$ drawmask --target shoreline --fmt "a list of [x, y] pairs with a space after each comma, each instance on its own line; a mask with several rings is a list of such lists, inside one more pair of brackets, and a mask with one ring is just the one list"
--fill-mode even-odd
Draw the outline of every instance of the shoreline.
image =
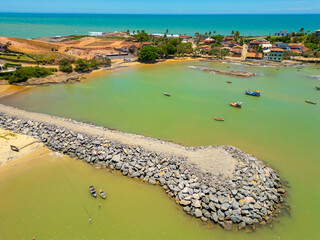
[[126, 133], [72, 120], [39, 113], [29, 112], [0, 104], [0, 128], [8, 129], [16, 133], [31, 136], [40, 141], [52, 151], [58, 151], [91, 164], [95, 164], [111, 170], [120, 171], [122, 175], [140, 179], [154, 185], [160, 185], [171, 198], [175, 199], [176, 203], [181, 206], [186, 213], [200, 219], [204, 222], [212, 222], [227, 230], [246, 229], [255, 230], [256, 226], [271, 223], [285, 205], [286, 192], [282, 187], [281, 181], [277, 172], [254, 157], [234, 147], [229, 146], [186, 147], [177, 144], [135, 134]]

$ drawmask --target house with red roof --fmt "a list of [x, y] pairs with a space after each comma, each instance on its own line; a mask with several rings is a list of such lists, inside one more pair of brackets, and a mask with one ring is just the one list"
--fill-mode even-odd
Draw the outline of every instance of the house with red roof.
[[237, 46], [233, 46], [230, 50], [230, 53], [231, 57], [241, 57], [242, 51], [243, 51], [243, 47], [239, 45], [235, 45]]

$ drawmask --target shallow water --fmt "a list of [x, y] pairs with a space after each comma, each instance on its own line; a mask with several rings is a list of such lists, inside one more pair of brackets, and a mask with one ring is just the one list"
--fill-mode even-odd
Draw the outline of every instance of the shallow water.
[[[157, 188], [132, 181], [134, 186], [142, 192], [134, 191], [132, 197], [152, 195], [156, 198], [156, 204], [138, 214], [148, 214], [153, 211], [167, 212], [164, 217], [145, 221], [143, 227], [150, 235], [141, 234], [142, 229], [137, 229], [127, 222], [123, 224], [115, 223], [112, 227], [115, 239], [148, 239], [166, 238], [179, 239], [216, 239], [220, 237], [228, 239], [313, 239], [319, 238], [319, 224], [316, 219], [320, 212], [318, 204], [320, 200], [318, 174], [320, 168], [319, 159], [320, 130], [318, 126], [320, 121], [319, 98], [320, 92], [315, 90], [315, 86], [320, 85], [319, 80], [308, 76], [320, 75], [316, 66], [308, 66], [299, 71], [295, 68], [247, 67], [242, 65], [224, 64], [197, 62], [186, 63], [144, 65], [99, 75], [82, 84], [43, 87], [35, 88], [16, 95], [0, 99], [0, 102], [30, 110], [68, 117], [126, 131], [164, 139], [188, 145], [201, 145], [222, 144], [233, 145], [245, 151], [253, 154], [279, 171], [282, 178], [290, 183], [288, 202], [292, 208], [290, 216], [279, 217], [280, 223], [273, 223], [273, 230], [265, 227], [254, 233], [229, 233], [216, 229], [210, 229], [187, 216], [170, 200]], [[210, 68], [251, 71], [260, 74], [256, 77], [245, 79], [203, 72], [189, 66], [201, 66]], [[122, 181], [129, 181], [120, 186], [127, 192], [131, 187], [130, 180], [109, 174], [101, 174], [96, 171], [98, 184], [105, 182], [104, 178], [115, 178], [114, 182], [116, 186]], [[246, 89], [258, 89], [263, 92], [260, 98], [244, 95]], [[243, 109], [234, 109], [229, 106], [230, 101], [243, 101]], [[212, 117], [224, 117], [226, 122], [215, 122]], [[318, 105], [305, 104], [306, 99], [317, 101]], [[96, 240], [102, 237], [97, 233], [92, 233]], [[113, 207], [117, 209], [124, 205], [115, 203]], [[67, 235], [71, 229], [58, 231]], [[171, 93], [172, 97], [163, 96], [163, 92]], [[89, 168], [84, 166], [82, 170], [90, 172]], [[130, 207], [125, 215], [132, 214]], [[125, 221], [126, 217], [122, 213], [121, 218]], [[233, 81], [228, 85], [226, 81]], [[55, 214], [62, 216], [60, 212]]]

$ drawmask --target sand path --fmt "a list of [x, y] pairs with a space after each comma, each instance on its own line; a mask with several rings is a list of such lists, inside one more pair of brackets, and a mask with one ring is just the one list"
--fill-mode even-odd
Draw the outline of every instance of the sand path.
[[28, 120], [37, 121], [62, 127], [75, 132], [79, 132], [97, 136], [101, 136], [109, 140], [115, 141], [132, 146], [140, 146], [148, 150], [165, 154], [180, 155], [187, 157], [189, 161], [197, 165], [205, 171], [208, 171], [216, 175], [218, 174], [222, 174], [228, 177], [232, 176], [233, 171], [237, 162], [228, 152], [223, 149], [219, 148], [208, 147], [204, 149], [200, 149], [195, 151], [187, 150], [183, 146], [169, 142], [158, 140], [153, 138], [149, 138], [139, 135], [126, 133], [114, 130], [93, 126], [88, 124], [71, 121], [44, 114], [26, 111], [7, 106], [0, 104], [0, 112], [7, 114], [7, 115], [19, 117]]

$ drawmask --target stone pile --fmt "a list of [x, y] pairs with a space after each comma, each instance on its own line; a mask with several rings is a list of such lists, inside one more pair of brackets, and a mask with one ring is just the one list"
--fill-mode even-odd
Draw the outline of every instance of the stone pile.
[[[120, 171], [125, 176], [140, 179], [151, 184], [160, 185], [171, 198], [175, 199], [176, 203], [182, 206], [185, 212], [205, 222], [211, 221], [228, 230], [248, 228], [255, 229], [255, 225], [270, 223], [279, 213], [284, 205], [284, 197], [287, 193], [283, 188], [278, 173], [254, 157], [245, 153], [231, 146], [211, 146], [215, 148], [221, 148], [229, 152], [237, 162], [237, 164], [232, 176], [216, 175], [206, 171], [193, 164], [184, 156], [175, 156], [149, 151], [139, 146], [129, 146], [100, 137], [90, 135], [79, 132], [74, 132], [64, 128], [46, 123], [27, 120], [0, 113], [0, 127], [15, 132], [31, 136], [42, 142], [51, 150], [61, 152], [75, 158], [81, 159], [88, 163], [98, 164], [112, 170]], [[195, 151], [203, 147], [189, 148], [191, 147], [183, 147], [189, 151]], [[65, 120], [80, 124], [86, 124], [70, 120]]]

